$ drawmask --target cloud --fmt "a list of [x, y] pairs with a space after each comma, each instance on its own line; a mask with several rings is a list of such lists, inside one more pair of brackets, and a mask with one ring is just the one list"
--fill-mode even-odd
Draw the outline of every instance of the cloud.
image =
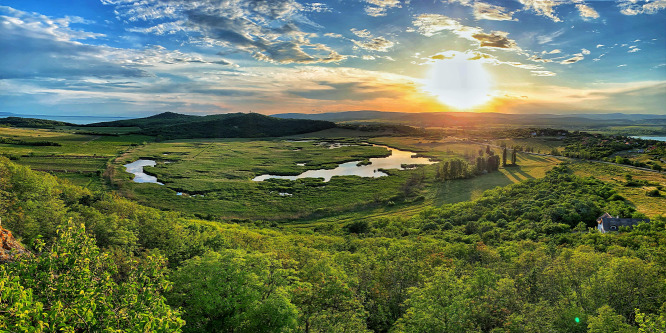
[[631, 48], [630, 49], [628, 52], [629, 53], [634, 53], [639, 51], [642, 49], [635, 47]]
[[584, 57], [583, 53], [578, 53], [576, 54], [575, 54], [571, 57], [567, 59], [561, 61], [560, 64], [572, 64], [583, 60], [584, 58]]
[[566, 29], [561, 29], [546, 35], [541, 35], [536, 37], [538, 43], [541, 44], [546, 44], [551, 42], [556, 38], [564, 34], [565, 30]]
[[536, 62], [539, 62], [548, 63], [553, 61], [550, 59], [546, 59], [536, 55], [534, 55], [530, 57], [529, 60]]
[[277, 63], [315, 63], [338, 62], [347, 58], [324, 44], [313, 43], [309, 39], [311, 35], [302, 31], [300, 25], [317, 26], [299, 13], [322, 9], [322, 6], [304, 6], [293, 0], [227, 0], [223, 1], [211, 0], [192, 1], [162, 0], [141, 1], [137, 0], [101, 0], [104, 4], [114, 6], [118, 17], [130, 21], [161, 22], [135, 31], [158, 34], [172, 34], [188, 32], [188, 37], [196, 42], [223, 48], [233, 52], [239, 51], [246, 52], [260, 60]]
[[507, 38], [508, 32], [494, 31], [489, 34], [485, 33], [478, 33], [471, 36], [480, 42], [480, 47], [490, 47], [499, 48], [512, 49], [517, 48], [517, 44], [511, 39]]
[[148, 73], [134, 66], [126, 65], [114, 60], [114, 54], [119, 50], [108, 47], [89, 45], [78, 40], [97, 38], [103, 35], [79, 30], [73, 30], [69, 26], [74, 20], [82, 22], [78, 19], [66, 18], [53, 18], [41, 15], [19, 11], [8, 7], [0, 7], [0, 26], [3, 30], [0, 34], [0, 49], [2, 49], [2, 61], [0, 61], [0, 79], [31, 78], [64, 78], [87, 77], [147, 77]]
[[502, 21], [506, 20], [513, 21], [518, 21], [512, 17], [513, 12], [508, 12], [505, 7], [497, 6], [482, 2], [474, 2], [473, 7], [474, 11], [473, 13], [474, 17], [478, 20], [482, 19]]
[[372, 34], [366, 29], [359, 30], [354, 28], [353, 28], [349, 30], [355, 35], [361, 38], [368, 38], [372, 37]]
[[596, 44], [596, 48], [604, 47], [606, 45], [602, 44], [598, 44], [597, 46]]
[[547, 77], [556, 76], [557, 74], [553, 72], [549, 71], [531, 71], [532, 75], [535, 76]]
[[384, 52], [386, 52], [395, 45], [395, 43], [386, 39], [383, 37], [377, 37], [367, 40], [363, 41], [351, 40], [355, 45], [366, 50]]
[[319, 13], [332, 12], [331, 8], [327, 5], [323, 3], [318, 3], [314, 3], [304, 4], [303, 7], [303, 11], [308, 12], [315, 12]]
[[590, 18], [594, 19], [599, 18], [599, 16], [598, 12], [591, 7], [585, 4], [579, 3], [580, 4], [576, 4], [576, 6], [579, 11], [581, 16], [585, 18]]
[[477, 51], [468, 51], [464, 52], [454, 51], [445, 51], [428, 58], [429, 62], [440, 60], [447, 60], [457, 58], [459, 58], [470, 61], [479, 61], [483, 63], [497, 66], [500, 65], [505, 65], [517, 68], [532, 70], [540, 70], [544, 68], [541, 65], [525, 64], [519, 62], [503, 61], [493, 55]]
[[418, 32], [425, 36], [430, 37], [442, 31], [449, 31], [460, 37], [473, 41], [478, 42], [480, 47], [512, 49], [519, 50], [515, 41], [508, 38], [508, 32], [494, 31], [490, 33], [485, 33], [481, 28], [465, 26], [456, 20], [446, 16], [437, 14], [423, 14], [415, 17], [413, 24], [416, 28]]
[[376, 17], [388, 15], [387, 14], [388, 9], [395, 8], [400, 8], [401, 6], [399, 0], [365, 0], [365, 2], [369, 4], [365, 8], [365, 12], [370, 16]]
[[555, 22], [561, 22], [562, 20], [555, 15], [554, 8], [560, 4], [560, 2], [553, 0], [519, 0], [520, 3], [523, 4], [525, 10], [532, 10], [539, 15], [545, 16], [551, 18]]
[[621, 8], [621, 13], [625, 15], [652, 14], [654, 14], [662, 10], [666, 9], [666, 0], [645, 1], [631, 0], [620, 0], [617, 6]]
[[589, 55], [591, 52], [587, 49], [583, 48], [582, 50], [581, 48], [581, 53], [584, 55]]

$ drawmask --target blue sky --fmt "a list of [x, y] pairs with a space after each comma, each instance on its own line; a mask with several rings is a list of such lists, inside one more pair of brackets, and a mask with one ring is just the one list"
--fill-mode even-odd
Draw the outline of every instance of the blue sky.
[[143, 116], [167, 111], [198, 114], [254, 111], [267, 114], [289, 112], [327, 112], [357, 110], [403, 111], [408, 112], [472, 111], [518, 113], [600, 113], [613, 112], [666, 114], [666, 0], [641, 1], [545, 0], [492, 1], [454, 0], [433, 1], [373, 0], [296, 1], [292, 0], [100, 0], [61, 1], [1, 0], [0, 13], [0, 112], [27, 114], [126, 116]]

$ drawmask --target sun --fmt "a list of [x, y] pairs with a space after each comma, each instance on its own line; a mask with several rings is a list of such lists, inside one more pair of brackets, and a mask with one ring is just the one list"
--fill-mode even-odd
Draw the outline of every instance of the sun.
[[473, 108], [481, 105], [487, 102], [492, 98], [491, 94], [492, 88], [492, 78], [480, 62], [468, 60], [462, 57], [453, 57], [455, 58], [436, 61], [432, 64], [425, 80], [423, 89], [427, 92], [435, 96], [441, 103], [454, 108], [463, 110]]

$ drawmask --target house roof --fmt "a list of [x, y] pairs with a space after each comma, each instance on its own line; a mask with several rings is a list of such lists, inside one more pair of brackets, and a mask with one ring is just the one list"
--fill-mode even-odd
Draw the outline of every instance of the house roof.
[[607, 213], [605, 213], [597, 219], [597, 222], [600, 223], [603, 218], [613, 218], [610, 214], [606, 212]]
[[648, 223], [651, 221], [647, 219], [620, 218], [604, 217], [601, 219], [601, 223], [604, 230], [608, 231], [612, 230], [616, 230], [623, 226], [630, 227], [638, 224], [643, 222]]

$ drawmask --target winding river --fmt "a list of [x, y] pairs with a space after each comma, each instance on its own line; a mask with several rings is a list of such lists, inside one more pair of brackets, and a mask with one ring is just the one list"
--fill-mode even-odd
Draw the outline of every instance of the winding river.
[[335, 169], [327, 169], [309, 170], [294, 176], [285, 176], [265, 174], [255, 177], [252, 181], [262, 181], [273, 178], [278, 179], [286, 179], [293, 180], [303, 178], [323, 178], [326, 183], [334, 176], [348, 176], [371, 177], [375, 178], [389, 176], [379, 169], [393, 169], [404, 170], [403, 165], [416, 165], [431, 164], [435, 163], [426, 158], [420, 157], [414, 157], [416, 153], [380, 145], [372, 145], [378, 147], [383, 147], [391, 151], [391, 155], [379, 158], [370, 158], [368, 165], [358, 165], [359, 161], [348, 162], [340, 164]]
[[[378, 147], [383, 147], [391, 151], [391, 155], [386, 157], [374, 158], [369, 159], [370, 164], [359, 165], [359, 161], [348, 162], [340, 164], [334, 169], [325, 169], [309, 170], [294, 176], [286, 176], [266, 174], [258, 176], [252, 179], [254, 181], [262, 181], [273, 178], [278, 179], [286, 179], [293, 180], [303, 178], [323, 178], [326, 183], [334, 176], [351, 176], [368, 177], [377, 178], [389, 175], [379, 170], [384, 169], [393, 169], [404, 170], [403, 165], [422, 165], [436, 163], [427, 158], [419, 157], [414, 157], [416, 153], [380, 145], [372, 145]], [[146, 174], [143, 169], [144, 166], [155, 166], [157, 161], [146, 159], [140, 159], [136, 161], [125, 165], [126, 171], [135, 175], [133, 181], [137, 183], [153, 183], [163, 185], [163, 183], [158, 182], [156, 177]], [[305, 163], [298, 163], [299, 166], [305, 166]]]

